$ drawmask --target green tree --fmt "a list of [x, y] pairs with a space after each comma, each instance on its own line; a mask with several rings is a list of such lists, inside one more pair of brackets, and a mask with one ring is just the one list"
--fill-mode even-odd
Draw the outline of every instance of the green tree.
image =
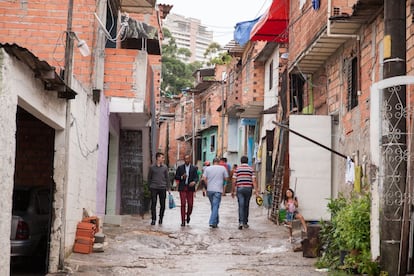
[[192, 88], [194, 83], [193, 72], [202, 67], [202, 64], [198, 62], [191, 63], [189, 64], [182, 61], [187, 61], [192, 54], [188, 49], [178, 48], [175, 40], [168, 29], [163, 28], [164, 38], [167, 42], [166, 44], [162, 45], [162, 77], [161, 90], [164, 95], [170, 96], [177, 95], [181, 92], [183, 88]]
[[204, 57], [208, 59], [207, 64], [207, 66], [217, 65], [215, 64], [221, 65], [229, 63], [231, 60], [231, 56], [225, 51], [221, 48], [220, 44], [214, 42], [209, 45], [204, 54]]

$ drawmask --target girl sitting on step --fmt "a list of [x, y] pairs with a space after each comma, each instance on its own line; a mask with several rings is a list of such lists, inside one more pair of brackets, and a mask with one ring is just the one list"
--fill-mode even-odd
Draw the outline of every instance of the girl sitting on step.
[[294, 191], [290, 188], [286, 190], [284, 197], [284, 203], [286, 210], [286, 225], [289, 229], [289, 241], [292, 242], [292, 221], [295, 219], [299, 219], [301, 222], [303, 228], [303, 232], [307, 233], [307, 226], [303, 216], [297, 211], [298, 205], [298, 201], [296, 196], [295, 198]]

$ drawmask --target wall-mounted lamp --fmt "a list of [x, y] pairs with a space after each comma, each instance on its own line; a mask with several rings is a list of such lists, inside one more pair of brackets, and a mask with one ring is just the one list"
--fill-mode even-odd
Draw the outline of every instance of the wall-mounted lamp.
[[78, 43], [77, 42], [77, 47], [79, 50], [81, 54], [81, 55], [85, 57], [90, 55], [91, 54], [88, 46], [85, 40], [83, 40], [79, 39], [75, 32], [71, 32], [71, 36], [72, 34], [75, 39], [76, 39]]

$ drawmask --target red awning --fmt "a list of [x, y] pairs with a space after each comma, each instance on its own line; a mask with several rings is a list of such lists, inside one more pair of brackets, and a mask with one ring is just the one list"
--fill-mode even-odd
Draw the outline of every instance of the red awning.
[[288, 42], [288, 35], [289, 13], [289, 0], [273, 0], [272, 4], [265, 14], [262, 15], [262, 16], [252, 29], [250, 35], [250, 40], [255, 41], [261, 40], [275, 42], [284, 43]]

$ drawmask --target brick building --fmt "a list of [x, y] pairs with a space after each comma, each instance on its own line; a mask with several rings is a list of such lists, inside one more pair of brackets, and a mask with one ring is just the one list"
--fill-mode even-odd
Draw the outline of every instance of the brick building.
[[[4, 161], [0, 175], [1, 200], [0, 217], [2, 222], [0, 240], [4, 252], [10, 252], [10, 231], [11, 227], [13, 187], [23, 185], [46, 186], [52, 190], [48, 240], [45, 272], [56, 272], [63, 269], [65, 257], [72, 252], [77, 222], [81, 220], [85, 209], [100, 217], [102, 221], [119, 221], [118, 215], [143, 212], [142, 192], [147, 170], [156, 147], [155, 134], [149, 130], [159, 96], [160, 60], [161, 19], [168, 11], [168, 6], [156, 6], [154, 1], [126, 2], [111, 1], [98, 3], [94, 1], [61, 3], [46, 1], [24, 2], [0, 2], [0, 61], [0, 97], [5, 104], [1, 107], [0, 124], [3, 129], [2, 134], [0, 159]], [[0, 275], [9, 275], [10, 254], [3, 254], [0, 258]], [[89, 46], [90, 54], [84, 56], [78, 50], [85, 44]]]
[[[411, 140], [412, 94], [413, 87], [410, 75], [412, 71], [412, 22], [413, 12], [411, 1], [347, 1], [332, 0], [328, 1], [290, 1], [289, 54], [288, 67], [289, 91], [286, 102], [288, 109], [289, 127], [321, 143], [334, 151], [328, 151], [317, 145], [311, 146], [289, 134], [289, 183], [300, 194], [304, 217], [312, 219], [315, 215], [330, 218], [322, 211], [327, 202], [321, 198], [317, 201], [314, 190], [334, 198], [341, 192], [347, 194], [363, 190], [371, 192], [372, 200], [371, 223], [371, 251], [373, 260], [380, 256], [390, 274], [395, 274], [400, 261], [406, 259], [403, 252], [398, 259], [399, 246], [387, 246], [387, 240], [400, 240], [402, 245], [409, 234], [400, 228], [404, 221], [400, 202], [404, 193], [413, 194], [405, 180], [406, 161], [396, 163], [392, 160], [404, 160], [406, 155], [410, 156], [412, 151], [406, 147]], [[348, 158], [353, 160], [357, 172], [353, 181], [346, 181]], [[392, 62], [400, 62], [404, 72], [398, 72], [403, 77], [387, 79], [395, 76], [390, 70]], [[385, 247], [393, 253], [382, 254]], [[400, 177], [401, 183], [394, 177], [402, 172]], [[398, 20], [398, 24], [391, 26], [393, 20]], [[387, 142], [386, 137], [394, 141], [399, 143]], [[315, 208], [315, 202], [321, 202], [320, 206]], [[395, 17], [401, 10], [402, 14], [400, 18]], [[393, 235], [389, 229], [397, 229]], [[405, 35], [398, 38], [397, 32]], [[406, 252], [413, 251], [411, 246]]]

